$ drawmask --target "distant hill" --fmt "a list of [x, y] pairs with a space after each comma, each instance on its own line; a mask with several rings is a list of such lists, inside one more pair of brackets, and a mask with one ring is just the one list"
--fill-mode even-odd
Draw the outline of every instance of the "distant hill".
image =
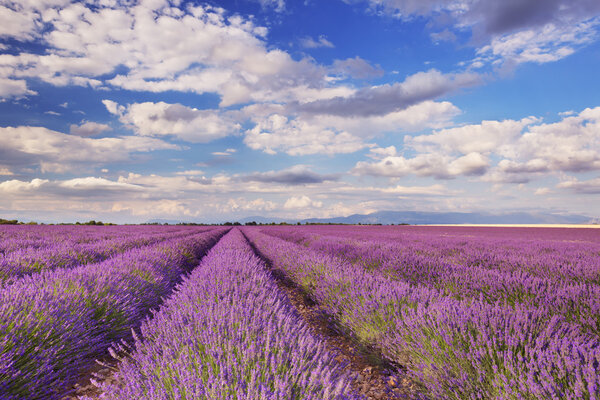
[[480, 213], [436, 212], [402, 211], [381, 211], [368, 214], [356, 214], [345, 217], [329, 218], [315, 218], [303, 220], [301, 222], [319, 223], [374, 224], [397, 224], [401, 223], [416, 224], [581, 224], [589, 222], [591, 218], [580, 215], [562, 215], [546, 213], [524, 213], [526, 212], [496, 214]]
[[[581, 215], [564, 215], [548, 213], [534, 213], [520, 212], [495, 214], [489, 213], [434, 212], [406, 211], [381, 211], [368, 214], [355, 214], [344, 217], [297, 219], [293, 219], [259, 216], [252, 216], [238, 219], [232, 218], [219, 222], [239, 222], [243, 224], [248, 222], [267, 223], [280, 223], [284, 222], [294, 224], [298, 222], [304, 223], [365, 224], [399, 224], [404, 223], [417, 225], [430, 224], [577, 224], [592, 223], [594, 219]], [[153, 219], [147, 223], [164, 223], [175, 224], [179, 222], [204, 222], [202, 221], [187, 221], [167, 219]]]

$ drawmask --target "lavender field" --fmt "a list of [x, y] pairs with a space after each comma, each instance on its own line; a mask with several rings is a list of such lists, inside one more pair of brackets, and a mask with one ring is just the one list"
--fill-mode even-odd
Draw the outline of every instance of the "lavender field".
[[[382, 226], [251, 226], [239, 227], [131, 226], [127, 227], [17, 226], [0, 228], [0, 399], [393, 399], [600, 399], [600, 233], [599, 229]], [[97, 359], [109, 368], [109, 376], [97, 374]]]

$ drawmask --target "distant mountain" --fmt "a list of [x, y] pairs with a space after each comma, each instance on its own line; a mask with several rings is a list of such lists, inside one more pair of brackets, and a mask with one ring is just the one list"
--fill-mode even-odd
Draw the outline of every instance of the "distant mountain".
[[368, 214], [356, 214], [345, 217], [327, 218], [315, 218], [302, 220], [301, 222], [318, 223], [373, 224], [397, 224], [401, 223], [416, 224], [581, 224], [589, 222], [591, 218], [586, 216], [578, 215], [564, 215], [545, 213], [530, 213], [522, 212], [495, 214], [487, 213], [432, 212], [406, 211], [380, 211]]

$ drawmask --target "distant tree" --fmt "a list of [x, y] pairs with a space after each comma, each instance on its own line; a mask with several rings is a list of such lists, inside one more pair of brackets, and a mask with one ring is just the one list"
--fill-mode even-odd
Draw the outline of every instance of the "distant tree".
[[101, 226], [105, 224], [101, 221], [90, 220], [90, 221], [81, 224], [84, 225]]

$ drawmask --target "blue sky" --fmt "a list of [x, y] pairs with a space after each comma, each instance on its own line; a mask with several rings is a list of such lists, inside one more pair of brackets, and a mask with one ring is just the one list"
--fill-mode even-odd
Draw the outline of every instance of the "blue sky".
[[385, 210], [510, 212], [529, 211], [600, 216], [600, 27], [600, 2], [589, 0], [513, 0], [502, 2], [491, 0], [317, 0], [149, 1], [0, 0], [0, 216], [49, 222], [94, 219], [118, 222], [141, 222], [156, 218], [211, 222], [257, 215], [294, 218], [339, 216]]

